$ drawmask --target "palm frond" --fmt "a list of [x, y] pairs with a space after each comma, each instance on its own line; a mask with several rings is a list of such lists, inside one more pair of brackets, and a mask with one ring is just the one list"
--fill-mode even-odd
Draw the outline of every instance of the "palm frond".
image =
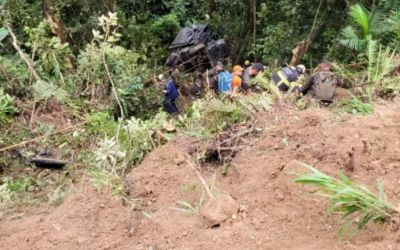
[[356, 5], [351, 6], [350, 10], [350, 14], [353, 19], [353, 21], [357, 23], [362, 29], [364, 37], [366, 37], [369, 33], [370, 35], [370, 14], [363, 6], [359, 4], [354, 4]]
[[343, 39], [339, 40], [339, 42], [340, 44], [353, 50], [360, 51], [361, 51], [365, 42], [358, 36], [355, 30], [352, 26], [348, 26], [341, 31]]

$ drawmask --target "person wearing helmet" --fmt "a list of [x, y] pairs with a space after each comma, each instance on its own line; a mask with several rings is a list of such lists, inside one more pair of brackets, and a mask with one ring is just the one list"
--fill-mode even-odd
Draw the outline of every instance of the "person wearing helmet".
[[262, 63], [254, 63], [245, 70], [244, 70], [242, 78], [241, 87], [245, 93], [249, 95], [252, 94], [252, 90], [250, 84], [250, 80], [254, 78], [260, 73], [264, 72], [265, 67], [264, 66]]
[[300, 76], [304, 74], [306, 72], [306, 68], [305, 66], [300, 64], [300, 65], [295, 66], [291, 66], [283, 68], [277, 72], [277, 73], [272, 76], [272, 80], [279, 90], [284, 92], [289, 90], [291, 88], [301, 87], [296, 82], [298, 81]]

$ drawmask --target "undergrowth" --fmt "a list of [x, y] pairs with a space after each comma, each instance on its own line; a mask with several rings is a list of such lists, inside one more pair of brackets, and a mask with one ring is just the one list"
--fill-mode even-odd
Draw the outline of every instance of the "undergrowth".
[[301, 164], [311, 172], [304, 174], [299, 174], [295, 181], [297, 183], [313, 186], [318, 188], [319, 192], [316, 194], [329, 200], [328, 214], [338, 213], [342, 215], [341, 217], [343, 224], [339, 231], [339, 236], [342, 237], [345, 233], [350, 232], [350, 237], [354, 236], [358, 231], [363, 229], [369, 223], [375, 223], [382, 224], [389, 221], [389, 220], [393, 215], [398, 213], [393, 206], [384, 200], [384, 193], [382, 185], [378, 180], [378, 186], [379, 194], [376, 195], [370, 191], [364, 186], [353, 182], [341, 172], [338, 179], [325, 174], [307, 164]]
[[350, 99], [343, 99], [339, 102], [338, 107], [338, 111], [341, 112], [349, 113], [354, 114], [367, 115], [371, 114], [374, 112], [374, 108], [372, 104], [373, 103], [366, 103], [359, 99], [359, 98], [354, 97]]

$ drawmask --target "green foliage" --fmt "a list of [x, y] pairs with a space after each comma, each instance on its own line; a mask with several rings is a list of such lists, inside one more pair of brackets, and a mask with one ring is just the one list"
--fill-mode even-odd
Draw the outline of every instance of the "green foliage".
[[366, 42], [366, 41], [359, 38], [354, 28], [350, 26], [348, 26], [342, 30], [342, 33], [343, 39], [339, 42], [343, 45], [351, 49], [358, 51], [362, 51], [365, 46]]
[[114, 174], [116, 174], [122, 170], [118, 167], [122, 164], [118, 164], [126, 157], [126, 152], [121, 150], [120, 147], [119, 143], [116, 142], [115, 138], [108, 139], [106, 138], [100, 142], [98, 149], [94, 152], [95, 160], [97, 168], [98, 167], [101, 169], [108, 171]]
[[68, 43], [62, 43], [59, 38], [52, 35], [50, 29], [51, 29], [50, 25], [46, 22], [41, 22], [37, 27], [33, 28], [26, 27], [25, 30], [28, 35], [28, 42], [25, 43], [26, 46], [30, 47], [34, 58], [37, 56], [38, 60], [36, 63], [47, 78], [55, 77], [63, 83], [63, 78], [62, 73], [67, 69], [71, 68], [70, 59], [71, 54]]
[[109, 112], [99, 112], [93, 113], [89, 116], [88, 121], [89, 119], [89, 125], [87, 125], [88, 131], [91, 134], [96, 135], [100, 135], [104, 137], [111, 137], [116, 133], [117, 125], [117, 124]]
[[351, 6], [350, 10], [350, 14], [354, 21], [362, 28], [363, 36], [365, 37], [370, 34], [370, 14], [365, 8], [365, 7], [359, 4], [354, 4], [356, 5]]
[[[128, 84], [123, 88], [118, 88], [118, 95], [120, 99], [125, 117], [129, 117], [134, 116], [140, 118], [144, 120], [150, 119], [156, 114], [162, 106], [163, 101], [163, 97], [161, 89], [159, 86], [155, 85], [147, 86], [145, 89], [141, 77], [136, 77], [134, 81]], [[117, 105], [115, 109], [119, 111], [119, 107]]]
[[0, 182], [1, 183], [0, 188], [0, 219], [2, 214], [7, 212], [13, 207], [19, 204], [25, 204], [32, 203], [31, 194], [38, 184], [34, 178], [30, 177], [23, 177], [14, 181], [12, 178], [7, 177], [3, 177]]
[[7, 123], [9, 120], [9, 116], [12, 115], [17, 112], [17, 110], [13, 103], [14, 99], [14, 98], [4, 93], [4, 91], [1, 87], [0, 90], [0, 124], [3, 123]]
[[354, 97], [350, 99], [344, 99], [340, 101], [339, 106], [339, 111], [354, 114], [368, 115], [374, 112], [373, 104], [369, 103], [365, 103], [363, 102], [359, 99], [355, 97]]
[[0, 42], [6, 38], [8, 34], [8, 30], [4, 28], [0, 28]]
[[27, 96], [30, 92], [28, 88], [30, 75], [26, 65], [23, 64], [20, 58], [14, 56], [10, 57], [4, 57], [0, 56], [0, 87], [7, 91], [6, 92], [16, 96], [23, 97]]
[[368, 81], [376, 85], [379, 85], [379, 82], [392, 71], [395, 65], [394, 63], [395, 51], [388, 48], [384, 48], [381, 44], [378, 49], [377, 41], [370, 40], [368, 47]]
[[[134, 165], [138, 164], [142, 160], [144, 156], [162, 143], [159, 138], [160, 134], [166, 124], [169, 124], [167, 114], [163, 112], [160, 112], [151, 119], [147, 120], [142, 120], [138, 118], [133, 117], [125, 122], [123, 126], [123, 131], [121, 131], [122, 140], [121, 141], [127, 151], [127, 162], [128, 162]], [[161, 134], [163, 137], [168, 139], [168, 133], [163, 133], [165, 134]]]
[[383, 188], [379, 182], [378, 183], [379, 196], [374, 194], [362, 185], [354, 183], [347, 177], [343, 173], [339, 174], [339, 179], [330, 176], [323, 173], [309, 165], [303, 163], [303, 165], [310, 173], [299, 175], [295, 180], [296, 183], [304, 184], [317, 187], [319, 191], [318, 195], [329, 200], [328, 214], [337, 213], [341, 213], [344, 224], [340, 230], [338, 235], [343, 236], [351, 228], [351, 235], [353, 235], [364, 228], [369, 223], [384, 223], [388, 221], [395, 211], [392, 205], [391, 205], [384, 200]]
[[53, 83], [44, 81], [42, 80], [38, 80], [32, 87], [33, 91], [33, 95], [36, 101], [45, 100], [47, 100], [53, 97], [57, 100], [59, 101], [63, 101], [67, 98], [67, 94], [66, 91], [61, 88], [54, 85]]
[[256, 94], [249, 96], [240, 96], [236, 99], [227, 96], [219, 98], [209, 96], [204, 99], [196, 100], [183, 116], [180, 116], [177, 126], [182, 129], [183, 132], [193, 136], [204, 137], [210, 137], [226, 128], [227, 125], [238, 123], [245, 121], [252, 117], [256, 112], [260, 112], [268, 110], [272, 100], [267, 96]]
[[349, 14], [353, 22], [357, 26], [348, 26], [342, 30], [342, 38], [339, 42], [343, 45], [358, 52], [362, 52], [367, 49], [367, 53], [370, 49], [371, 43], [380, 43], [386, 45], [391, 45], [396, 39], [394, 35], [395, 33], [396, 35], [397, 25], [392, 21], [396, 19], [396, 15], [391, 15], [391, 12], [381, 7], [378, 7], [370, 12], [362, 4], [355, 4], [350, 7], [350, 12]]
[[7, 184], [7, 189], [11, 192], [25, 192], [29, 191], [30, 187], [33, 186], [37, 185], [35, 179], [31, 177], [26, 177], [15, 181], [13, 181], [10, 179], [4, 179], [3, 182]]
[[170, 14], [157, 18], [151, 25], [150, 30], [153, 36], [159, 38], [161, 43], [166, 44], [171, 43], [175, 37], [175, 36], [179, 31], [180, 27], [177, 16], [174, 12]]

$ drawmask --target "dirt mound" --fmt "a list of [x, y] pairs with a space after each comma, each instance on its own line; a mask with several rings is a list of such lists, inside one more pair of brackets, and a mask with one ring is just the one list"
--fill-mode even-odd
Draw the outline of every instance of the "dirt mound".
[[105, 193], [101, 194], [91, 188], [86, 189], [81, 189], [73, 195], [64, 201], [62, 205], [55, 209], [43, 208], [36, 210], [32, 215], [27, 210], [0, 223], [0, 244], [2, 249], [114, 249], [120, 242], [129, 238], [130, 231], [135, 220], [130, 214], [128, 209], [109, 195]]
[[215, 228], [209, 228], [199, 215], [205, 196], [200, 183], [193, 170], [186, 163], [186, 154], [195, 151], [196, 143], [188, 139], [182, 139], [159, 148], [147, 156], [142, 164], [126, 177], [126, 186], [140, 211], [132, 211], [115, 200], [101, 196], [93, 190], [74, 195], [54, 210], [43, 209], [38, 213], [4, 221], [0, 225], [0, 245], [13, 250], [15, 245], [20, 249], [175, 249], [308, 249], [398, 249], [399, 232], [377, 225], [371, 225], [352, 240], [337, 241], [337, 234], [340, 223], [339, 217], [325, 216], [326, 202], [312, 195], [313, 190], [293, 183], [294, 173], [306, 171], [293, 161], [309, 163], [334, 176], [341, 170], [346, 172], [352, 179], [365, 184], [371, 189], [376, 191], [376, 179], [380, 178], [385, 188], [387, 199], [397, 206], [400, 193], [400, 148], [400, 105], [377, 107], [376, 115], [364, 117], [338, 115], [322, 109], [311, 109], [303, 111], [281, 108], [259, 116], [256, 126], [264, 131], [254, 137], [249, 137], [241, 141], [241, 150], [232, 161], [226, 176], [222, 176], [218, 166], [201, 167], [201, 173], [215, 194], [230, 194], [239, 205], [239, 213]]

